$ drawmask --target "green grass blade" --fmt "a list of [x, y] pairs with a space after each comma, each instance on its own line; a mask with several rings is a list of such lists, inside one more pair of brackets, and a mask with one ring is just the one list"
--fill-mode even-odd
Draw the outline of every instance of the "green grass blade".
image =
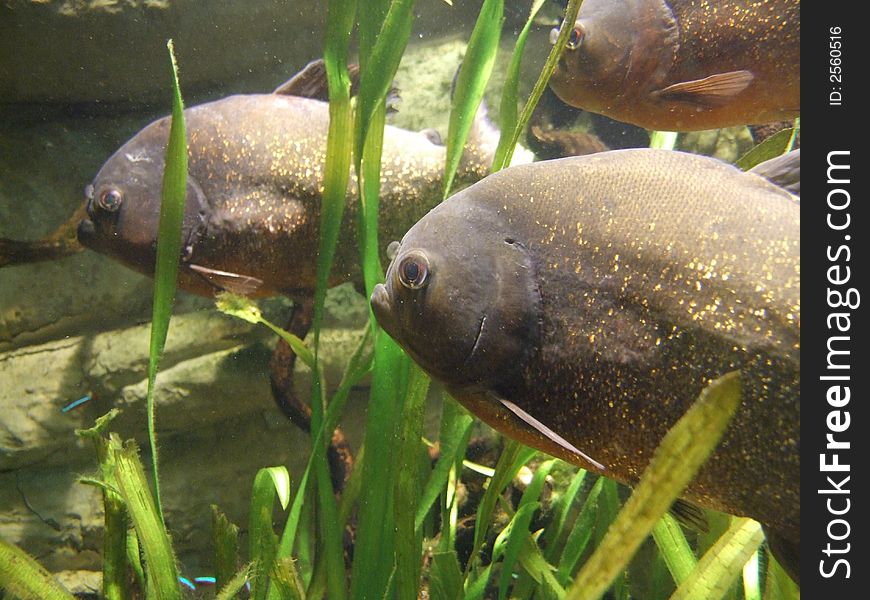
[[327, 33], [324, 54], [324, 63], [327, 75], [330, 120], [327, 141], [327, 149], [324, 171], [324, 187], [321, 208], [320, 242], [318, 260], [314, 315], [312, 327], [315, 334], [315, 354], [319, 338], [319, 332], [325, 297], [334, 257], [336, 244], [346, 202], [353, 147], [353, 117], [350, 99], [350, 79], [347, 67], [350, 38], [356, 13], [356, 0], [333, 0], [327, 7]]
[[759, 559], [760, 551], [757, 550], [744, 565], [742, 574], [743, 578], [743, 584], [744, 600], [762, 600], [759, 571]]
[[649, 148], [660, 149], [673, 150], [676, 144], [678, 137], [678, 132], [660, 131], [652, 131], [650, 134], [650, 141]]
[[526, 535], [525, 544], [519, 556], [519, 561], [528, 579], [522, 580], [515, 586], [511, 598], [529, 598], [533, 594], [541, 600], [557, 600], [565, 595], [565, 590], [556, 578], [556, 568], [548, 562], [537, 543], [533, 535]]
[[182, 243], [181, 235], [186, 194], [188, 158], [182, 100], [178, 80], [178, 71], [171, 39], [167, 43], [171, 61], [173, 95], [172, 116], [165, 162], [157, 242], [152, 319], [149, 350], [148, 384], [146, 400], [147, 424], [151, 458], [154, 496], [159, 518], [163, 521], [162, 506], [160, 498], [154, 391], [159, 363], [165, 344], [175, 294], [178, 265]]
[[[342, 377], [342, 381], [337, 389], [327, 410], [323, 425], [316, 434], [312, 443], [313, 451], [302, 477], [295, 497], [292, 504], [281, 540], [278, 553], [279, 557], [290, 557], [297, 536], [308, 480], [315, 461], [322, 460], [321, 453], [325, 452], [322, 441], [326, 436], [327, 431], [332, 432], [337, 425], [352, 388], [370, 369], [371, 361], [371, 354], [368, 350], [368, 346], [370, 333], [367, 331], [352, 356]], [[359, 468], [355, 463], [354, 470]]]
[[275, 495], [280, 498], [282, 507], [286, 508], [289, 494], [289, 475], [285, 467], [260, 468], [254, 480], [249, 515], [248, 537], [249, 545], [249, 558], [258, 565], [251, 580], [251, 597], [256, 600], [263, 600], [267, 597], [268, 587], [268, 576], [276, 557], [278, 548], [278, 539], [272, 527]]
[[[419, 539], [414, 530], [413, 521], [418, 485], [418, 454], [410, 448], [419, 448], [422, 423], [422, 398], [416, 399], [416, 385], [427, 386], [421, 374], [412, 373], [412, 387], [405, 398], [404, 385], [410, 362], [386, 335], [376, 333], [370, 399], [365, 442], [366, 451], [361, 471], [364, 484], [360, 492], [359, 526], [352, 570], [351, 595], [355, 598], [381, 598], [393, 587], [400, 597], [416, 596], [419, 556]], [[355, 157], [360, 193], [359, 228], [360, 250], [366, 293], [371, 294], [375, 284], [384, 278], [379, 258], [378, 224], [381, 158], [385, 118], [385, 100], [409, 37], [414, 17], [412, 0], [379, 0], [368, 3], [359, 13], [361, 84], [357, 107]], [[398, 446], [402, 451], [402, 466], [398, 469], [389, 459]], [[403, 410], [412, 421], [402, 421]], [[404, 441], [396, 440], [401, 428]], [[372, 317], [373, 330], [378, 331]]]
[[755, 146], [734, 163], [742, 170], [746, 171], [765, 161], [776, 157], [788, 151], [790, 147], [793, 143], [796, 131], [794, 128], [787, 128], [776, 133]]
[[622, 571], [655, 524], [689, 483], [715, 447], [739, 404], [741, 395], [739, 372], [733, 372], [720, 377], [703, 390], [698, 399], [680, 420], [669, 430], [656, 450], [638, 485], [593, 555], [585, 564], [566, 596], [570, 600], [600, 598], [615, 577]]
[[136, 444], [132, 440], [122, 445], [118, 438], [112, 434], [110, 438], [110, 447], [116, 466], [115, 477], [133, 523], [145, 562], [146, 594], [149, 600], [180, 600], [182, 596], [178, 578], [178, 573], [168, 534], [160, 518], [155, 501], [149, 490], [147, 481], [140, 461]]
[[384, 127], [375, 116], [383, 107], [409, 38], [414, 20], [414, 0], [394, 0], [390, 2], [372, 0], [366, 3], [366, 9], [359, 12], [360, 46], [360, 64], [361, 68], [360, 89], [357, 110], [358, 118], [356, 136], [357, 171], [359, 172], [364, 145], [368, 145], [367, 137], [371, 127]]
[[494, 563], [491, 563], [484, 568], [480, 572], [476, 577], [467, 576], [465, 582], [465, 594], [462, 596], [463, 600], [483, 600], [486, 587], [489, 580], [490, 574]]
[[548, 82], [558, 62], [559, 57], [564, 49], [574, 25], [578, 13], [583, 0], [569, 0], [565, 13], [565, 20], [555, 43], [534, 86], [529, 98], [524, 106], [516, 125], [509, 139], [505, 144], [505, 155], [501, 162], [502, 166], [509, 165], [520, 136]]
[[0, 539], [0, 591], [4, 590], [12, 596], [24, 600], [75, 600], [74, 596], [65, 590], [46, 569], [21, 549]]
[[261, 324], [269, 328], [286, 342], [297, 357], [313, 372], [315, 368], [314, 354], [298, 336], [294, 335], [275, 325], [263, 317], [259, 307], [248, 298], [224, 291], [219, 293], [216, 298], [216, 307], [219, 311], [254, 324]]
[[478, 558], [487, 531], [491, 523], [493, 514], [498, 498], [523, 465], [534, 456], [535, 451], [513, 440], [506, 440], [504, 447], [497, 463], [495, 473], [479, 505], [475, 522], [475, 530], [473, 548], [466, 572], [470, 569]]
[[127, 565], [127, 531], [130, 524], [125, 505], [120, 495], [115, 491], [104, 489], [102, 490], [104, 511], [103, 568], [103, 576], [102, 587], [105, 600], [126, 600], [130, 595], [129, 591]]
[[670, 514], [666, 514], [656, 523], [652, 533], [657, 546], [675, 582], [678, 586], [684, 581], [696, 566], [697, 560], [689, 545], [679, 524]]
[[[511, 534], [507, 537], [499, 581], [499, 600], [506, 598], [508, 589], [511, 583], [514, 568], [518, 561], [520, 553], [524, 548], [528, 537], [529, 529], [534, 512], [540, 505], [538, 501], [547, 477], [555, 464], [556, 460], [548, 460], [540, 465], [536, 470], [531, 483], [527, 487], [521, 498], [516, 515], [513, 520], [514, 525]], [[531, 510], [526, 508], [532, 506]]]
[[227, 581], [223, 587], [217, 587], [218, 592], [215, 597], [215, 600], [233, 600], [245, 585], [248, 579], [249, 579], [257, 566], [253, 563], [248, 563], [231, 577]]
[[432, 556], [429, 577], [429, 593], [432, 600], [456, 600], [462, 592], [462, 575], [457, 555], [454, 550], [443, 552], [435, 552]]
[[528, 503], [514, 513], [506, 526], [498, 535], [492, 546], [491, 563], [477, 573], [473, 573], [466, 578], [466, 600], [481, 598], [491, 575], [492, 567], [499, 562], [507, 549], [509, 540], [517, 536], [521, 541], [526, 539], [528, 532], [528, 523], [533, 513], [538, 507], [538, 503]]
[[396, 569], [395, 582], [397, 598], [417, 598], [420, 578], [421, 548], [422, 537], [417, 531], [415, 525], [415, 509], [419, 502], [421, 471], [420, 459], [424, 449], [422, 438], [426, 395], [429, 387], [429, 377], [416, 365], [412, 363], [409, 374], [408, 388], [401, 419], [401, 434], [398, 446], [398, 466], [395, 491], [394, 518], [394, 526], [396, 530]]
[[365, 483], [361, 489], [359, 519], [351, 580], [351, 596], [356, 599], [383, 597], [390, 584], [391, 565], [395, 559], [395, 530], [392, 526], [395, 496], [394, 492], [396, 464], [393, 456], [398, 443], [399, 423], [402, 412], [402, 403], [410, 362], [394, 342], [382, 330], [375, 333], [375, 351], [364, 444], [366, 449], [362, 478]]
[[214, 567], [215, 589], [221, 591], [227, 586], [237, 572], [239, 561], [239, 527], [229, 521], [226, 516], [216, 505], [212, 505], [212, 520], [213, 542], [215, 550], [214, 555]]
[[798, 137], [800, 133], [800, 117], [796, 117], [794, 121], [793, 131], [788, 144], [786, 151], [790, 151], [794, 149], [796, 142], [797, 144]]
[[[600, 546], [609, 529], [616, 519], [622, 506], [618, 485], [614, 480], [604, 477], [598, 503], [595, 531], [593, 535], [594, 547]], [[614, 600], [628, 600], [628, 587], [626, 578], [627, 572], [623, 568], [616, 576], [609, 588]]]
[[553, 562], [559, 557], [570, 529], [567, 525], [568, 517], [572, 507], [588, 472], [584, 469], [579, 469], [562, 495], [554, 501], [552, 522], [543, 535], [543, 544], [546, 549], [544, 555], [548, 561]]
[[[524, 548], [519, 557], [519, 561], [525, 571], [538, 586], [536, 592], [542, 600], [554, 600], [562, 598], [566, 592], [556, 578], [555, 573], [556, 569], [545, 558], [535, 540], [531, 535], [527, 535]], [[519, 595], [519, 597], [529, 597], [526, 595]]]
[[533, 0], [529, 16], [523, 28], [517, 38], [505, 81], [503, 89], [499, 112], [499, 128], [501, 133], [493, 161], [491, 172], [497, 172], [506, 166], [505, 161], [511, 136], [517, 125], [517, 108], [519, 75], [522, 57], [528, 36], [536, 16], [544, 4], [546, 0]]
[[276, 588], [278, 597], [282, 600], [302, 600], [306, 597], [304, 587], [295, 566], [294, 560], [289, 557], [285, 557], [276, 561], [270, 574], [270, 577], [273, 587]]
[[570, 532], [560, 559], [556, 564], [558, 565], [557, 578], [561, 583], [570, 583], [570, 578], [588, 544], [594, 530], [598, 509], [598, 498], [605, 483], [605, 478], [599, 478], [591, 489], [577, 518]]
[[103, 434], [113, 419], [121, 412], [117, 409], [112, 409], [105, 415], [97, 419], [95, 426], [86, 430], [77, 430], [76, 435], [82, 438], [89, 438], [93, 440], [100, 468], [101, 480], [80, 479], [81, 482], [100, 486], [103, 499], [104, 513], [103, 566], [103, 579], [102, 583], [103, 595], [106, 600], [126, 600], [129, 596], [127, 565], [127, 531], [130, 524], [124, 501], [118, 490], [118, 485], [114, 475], [116, 467], [113, 454], [109, 450], [108, 440]]
[[799, 600], [800, 596], [800, 589], [788, 575], [772, 554], [768, 550], [767, 554], [768, 560], [768, 566], [765, 587], [764, 600]]
[[[361, 183], [359, 201], [361, 218], [358, 224], [360, 251], [366, 297], [370, 297], [375, 285], [384, 280], [384, 273], [380, 261], [378, 226], [380, 182], [380, 168], [386, 112], [382, 103], [372, 115], [367, 139], [361, 159], [357, 166], [360, 169], [358, 179]], [[373, 315], [370, 309], [370, 318], [372, 327], [376, 327]]]
[[146, 581], [144, 568], [142, 564], [139, 540], [136, 533], [135, 528], [127, 529], [127, 537], [126, 541], [127, 551], [127, 561], [131, 566], [132, 571], [140, 590], [146, 589]]
[[[318, 365], [320, 330], [326, 294], [347, 197], [353, 146], [353, 117], [350, 99], [350, 81], [347, 67], [350, 38], [356, 14], [356, 0], [334, 0], [327, 5], [327, 31], [324, 59], [328, 82], [330, 119], [324, 173], [324, 188], [321, 205], [320, 237], [313, 321], [315, 366]], [[328, 594], [332, 600], [343, 600], [346, 595], [342, 534], [337, 525], [337, 509], [331, 483], [325, 449], [329, 439], [327, 434], [315, 445], [312, 453], [314, 480], [318, 501], [318, 521], [322, 551], [317, 560], [325, 560]], [[312, 380], [312, 431], [320, 431], [323, 425], [324, 405], [324, 388], [319, 368], [314, 368]]]
[[722, 597], [741, 573], [744, 565], [757, 550], [765, 538], [759, 523], [749, 518], [734, 517], [728, 530], [699, 561], [697, 566], [688, 577], [671, 596], [671, 600], [689, 600], [695, 598], [706, 598], [710, 600], [716, 600]]
[[470, 434], [474, 419], [461, 409], [456, 401], [451, 398], [447, 397], [442, 407], [442, 431], [440, 437], [440, 455], [430, 475], [417, 506], [417, 513], [415, 519], [415, 530], [419, 531], [427, 514], [443, 489], [447, 481], [451, 468], [464, 453]]
[[[511, 548], [512, 542], [519, 545], [514, 550], [519, 549], [525, 541], [528, 535], [528, 527], [534, 512], [540, 508], [540, 504], [536, 501], [530, 501], [519, 507], [503, 530], [498, 535], [493, 545], [492, 558], [493, 563], [503, 559]], [[505, 565], [503, 560], [501, 571], [509, 570], [510, 565]], [[508, 571], [507, 576], [511, 576]], [[503, 597], [500, 592], [499, 596]], [[514, 556], [514, 564], [516, 556]]]
[[484, 0], [477, 20], [469, 40], [465, 55], [456, 80], [456, 84], [452, 96], [446, 149], [447, 155], [443, 188], [443, 197], [448, 198], [473, 121], [493, 68], [499, 44], [504, 10], [504, 0]]

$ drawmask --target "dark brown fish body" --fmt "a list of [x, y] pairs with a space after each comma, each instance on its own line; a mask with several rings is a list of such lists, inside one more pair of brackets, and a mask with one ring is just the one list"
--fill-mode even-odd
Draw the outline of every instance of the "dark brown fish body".
[[800, 115], [800, 0], [585, 0], [578, 16], [574, 35], [550, 81], [553, 89], [566, 103], [650, 129], [677, 131], [699, 130], [788, 119]]
[[491, 176], [461, 192], [430, 212], [405, 235], [383, 285], [375, 289], [371, 304], [380, 323], [432, 376], [444, 382], [454, 397], [495, 428], [527, 444], [626, 483], [636, 482], [663, 436], [711, 379], [738, 368], [742, 374], [743, 403], [717, 450], [684, 495], [696, 504], [757, 519], [792, 543], [799, 543], [799, 334], [800, 330], [799, 205], [791, 196], [765, 180], [706, 157], [656, 150], [625, 150], [514, 167]]
[[[319, 235], [319, 218], [328, 125], [328, 104], [320, 100], [280, 94], [237, 95], [185, 110], [189, 149], [189, 178], [179, 287], [206, 296], [223, 287], [255, 296], [282, 294], [301, 297], [314, 291]], [[118, 150], [96, 175], [88, 205], [89, 218], [79, 226], [79, 239], [85, 246], [109, 255], [146, 274], [153, 274], [165, 149], [170, 121], [166, 117], [149, 125]], [[380, 205], [381, 235], [396, 239], [440, 199], [446, 150], [423, 134], [388, 126], [385, 130]], [[332, 278], [333, 285], [359, 276], [355, 222], [356, 201], [349, 201]], [[489, 146], [468, 147], [459, 177], [470, 183], [487, 173]], [[354, 181], [347, 194], [355, 194]]]

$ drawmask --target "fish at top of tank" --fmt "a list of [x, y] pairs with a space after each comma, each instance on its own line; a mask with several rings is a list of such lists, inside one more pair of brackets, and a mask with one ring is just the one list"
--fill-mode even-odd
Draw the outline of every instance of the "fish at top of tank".
[[800, 0], [705, 0], [584, 0], [567, 44], [549, 84], [559, 97], [571, 105], [650, 129], [670, 131], [689, 131], [769, 122], [792, 118], [800, 114]]

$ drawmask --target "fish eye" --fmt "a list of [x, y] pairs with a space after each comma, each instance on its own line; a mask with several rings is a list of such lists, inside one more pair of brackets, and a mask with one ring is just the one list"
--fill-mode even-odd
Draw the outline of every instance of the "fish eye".
[[566, 44], [566, 47], [571, 50], [577, 49], [580, 45], [583, 39], [583, 29], [579, 26], [575, 26], [571, 32], [568, 40]]
[[119, 209], [123, 201], [123, 195], [119, 190], [112, 188], [102, 191], [98, 199], [98, 204], [100, 208], [108, 212], [114, 212]]
[[429, 262], [425, 255], [419, 252], [413, 252], [403, 258], [398, 267], [398, 276], [400, 281], [403, 286], [409, 289], [419, 289], [427, 285], [429, 274]]

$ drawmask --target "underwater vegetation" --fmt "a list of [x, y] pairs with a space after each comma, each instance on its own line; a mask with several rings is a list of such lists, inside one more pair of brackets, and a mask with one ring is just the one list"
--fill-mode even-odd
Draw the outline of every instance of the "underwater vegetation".
[[[214, 572], [192, 579], [180, 571], [172, 549], [172, 525], [162, 522], [156, 436], [150, 435], [151, 477], [148, 482], [136, 446], [111, 433], [113, 413], [79, 435], [94, 441], [99, 475], [83, 479], [102, 491], [106, 517], [102, 598], [385, 598], [796, 598], [800, 594], [765, 547], [761, 525], [750, 519], [705, 512], [685, 529], [667, 511], [681, 495], [706, 506], [757, 517], [792, 543], [797, 522], [794, 492], [797, 436], [795, 337], [794, 297], [799, 290], [795, 200], [759, 178], [703, 158], [649, 150], [508, 169], [462, 191], [411, 228], [431, 206], [414, 201], [414, 212], [396, 211], [384, 170], [431, 150], [432, 158], [405, 171], [425, 175], [409, 189], [433, 205], [450, 190], [469, 140], [499, 39], [505, 3], [485, 0], [456, 83], [447, 144], [442, 148], [422, 135], [385, 128], [386, 99], [413, 22], [413, 1], [331, 2], [323, 64], [330, 104], [271, 93], [264, 102], [306, 107], [306, 129], [317, 127], [317, 151], [303, 152], [322, 173], [323, 188], [305, 198], [320, 216], [297, 248], [267, 239], [269, 214], [256, 215], [248, 245], [225, 242], [235, 222], [197, 205], [197, 140], [192, 136], [200, 111], [182, 108], [176, 79], [172, 119], [146, 129], [105, 166], [150, 152], [143, 177], [152, 193], [131, 220], [140, 226], [99, 236], [99, 212], [114, 227], [124, 225], [113, 178], [98, 174], [83, 235], [113, 255], [164, 282], [156, 286], [149, 379], [154, 384], [176, 284], [208, 294], [219, 288], [257, 296], [283, 292], [311, 304], [304, 327], [286, 332], [272, 324], [247, 299], [222, 294], [219, 309], [272, 329], [313, 373], [309, 422], [312, 450], [304, 473], [289, 473], [282, 465], [253, 473], [249, 520], [241, 529], [214, 508]], [[336, 391], [327, 392], [320, 361], [319, 334], [326, 289], [351, 272], [365, 291], [385, 332], [372, 320]], [[330, 441], [352, 387], [367, 375], [371, 378], [366, 438], [338, 487], [329, 464]], [[503, 168], [571, 30], [564, 27], [529, 102], [517, 117], [517, 79], [525, 36], [520, 36], [499, 115], [502, 134], [492, 171]], [[728, 271], [729, 278], [689, 276], [675, 263], [657, 303], [629, 305], [664, 267], [641, 265], [630, 252], [669, 242], [686, 245], [696, 262]], [[424, 441], [423, 414], [429, 383], [426, 371], [442, 381], [467, 408], [509, 434], [495, 461], [491, 441], [479, 442], [485, 456], [471, 457], [472, 417], [445, 395], [437, 443]], [[0, 542], [0, 587], [15, 597], [71, 598], [40, 565], [9, 544]], [[720, 257], [708, 238], [683, 240], [710, 214], [720, 236], [751, 221], [772, 231], [751, 250], [758, 262]], [[610, 207], [606, 190], [622, 185], [657, 206], [625, 206], [647, 226], [645, 237], [594, 223]], [[612, 385], [602, 396], [635, 398], [640, 422], [608, 418], [619, 410], [576, 409], [553, 401], [573, 394], [576, 380], [590, 384], [582, 393]], [[558, 337], [584, 300], [571, 289], [593, 290], [588, 330], [569, 340]], [[225, 207], [271, 206], [269, 186], [246, 191], [240, 176], [237, 195]], [[603, 203], [558, 204], [577, 181], [570, 170], [587, 171], [589, 193]], [[356, 28], [359, 45], [359, 96], [351, 101], [350, 38]], [[768, 385], [781, 397], [772, 417], [768, 398], [750, 410], [745, 399]], [[751, 447], [776, 465], [763, 473], [742, 462], [742, 452]], [[686, 199], [712, 179], [720, 178], [723, 196], [702, 196], [702, 205]], [[654, 362], [667, 376], [650, 382], [636, 376], [638, 361]], [[410, 229], [385, 274], [380, 250]], [[641, 451], [619, 450], [597, 432], [615, 430]], [[779, 139], [758, 150], [743, 168], [788, 148]], [[754, 428], [771, 419], [782, 425], [783, 445]], [[287, 257], [307, 257], [299, 281], [288, 281]], [[310, 211], [289, 215], [282, 227], [311, 227]], [[472, 273], [451, 275], [437, 258], [443, 252]], [[472, 252], [455, 224], [475, 221]], [[581, 466], [580, 470], [540, 455], [516, 439]], [[662, 172], [682, 175], [658, 182], [648, 177], [650, 161]], [[541, 262], [552, 265], [546, 282], [529, 281]], [[590, 367], [585, 375], [569, 368], [576, 350]], [[575, 233], [597, 250], [575, 257]], [[722, 319], [696, 314], [725, 302]], [[623, 233], [626, 247], [606, 246], [595, 235], [616, 239]], [[728, 203], [744, 196], [756, 203], [742, 212]], [[642, 404], [667, 405], [667, 414], [648, 414]], [[759, 292], [758, 285], [769, 266], [774, 283]], [[225, 227], [211, 237], [201, 229], [211, 221]], [[629, 498], [613, 479], [637, 484]], [[274, 261], [250, 265], [255, 249]], [[571, 23], [582, 2], [571, 1], [566, 12]], [[158, 416], [149, 391], [149, 429]], [[410, 151], [390, 145], [406, 135]], [[620, 179], [622, 166], [642, 180]], [[723, 341], [714, 332], [723, 328], [736, 336]], [[162, 199], [152, 194], [157, 180], [164, 183]], [[259, 109], [232, 107], [253, 119]], [[251, 164], [281, 169], [265, 157]], [[307, 345], [301, 338], [310, 323], [314, 336]], [[525, 31], [543, 3], [534, 2]], [[764, 313], [739, 312], [738, 303]], [[411, 362], [392, 337], [421, 365]], [[165, 137], [173, 139], [163, 159]]]

